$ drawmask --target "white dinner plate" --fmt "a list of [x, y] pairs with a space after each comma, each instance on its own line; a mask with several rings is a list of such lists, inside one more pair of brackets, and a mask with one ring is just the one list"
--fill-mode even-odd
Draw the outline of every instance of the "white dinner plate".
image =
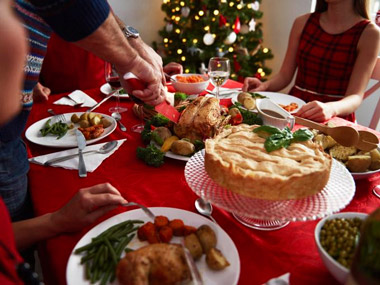
[[[197, 227], [205, 224], [209, 225], [215, 232], [217, 237], [217, 248], [223, 253], [231, 265], [220, 271], [216, 271], [209, 269], [205, 261], [205, 254], [196, 263], [202, 277], [204, 284], [230, 284], [232, 285], [237, 284], [240, 272], [240, 261], [238, 252], [233, 241], [222, 228], [208, 219], [192, 212], [174, 208], [157, 207], [153, 207], [149, 209], [156, 215], [164, 215], [171, 219], [182, 219], [186, 225]], [[136, 219], [145, 221], [150, 221], [149, 217], [140, 209], [136, 209], [119, 214], [104, 221], [85, 234], [77, 244], [70, 255], [66, 270], [66, 280], [68, 285], [78, 285], [91, 284], [85, 277], [85, 272], [84, 268], [80, 263], [81, 255], [74, 254], [74, 250], [91, 242], [91, 238], [95, 237], [110, 227], [123, 221]], [[129, 248], [136, 249], [149, 244], [146, 241], [142, 242], [135, 236], [128, 245]], [[173, 237], [171, 243], [180, 243], [181, 237]], [[116, 280], [113, 284], [119, 284]]]
[[[380, 169], [377, 170], [364, 172], [350, 172], [354, 179], [356, 180], [365, 179], [363, 178], [368, 178], [373, 175], [380, 172]], [[378, 151], [380, 151], [380, 147], [377, 147]]]
[[[55, 136], [47, 134], [49, 135], [43, 137], [40, 132], [47, 120], [53, 118], [52, 116], [40, 120], [32, 125], [26, 130], [25, 135], [28, 140], [36, 144], [44, 146], [60, 148], [64, 148], [77, 147], [77, 141], [75, 131], [79, 126], [78, 124], [74, 124], [74, 128], [68, 130], [65, 136], [59, 139]], [[110, 134], [115, 130], [116, 126], [116, 121], [112, 117], [107, 115], [93, 112], [96, 114], [99, 114], [111, 122], [110, 126], [104, 129], [104, 131], [102, 135], [95, 139], [85, 141], [88, 146], [89, 145], [98, 141], [104, 138]], [[79, 116], [85, 112], [74, 112], [72, 113], [67, 113], [63, 114], [65, 117], [67, 123], [71, 123], [71, 115], [76, 114]]]
[[[176, 160], [187, 161], [191, 158], [187, 156], [185, 156], [179, 155], [174, 153], [170, 151], [166, 152], [165, 153], [165, 157], [168, 157]], [[152, 144], [159, 149], [161, 149], [161, 148], [158, 144], [153, 141], [151, 141], [150, 144]]]
[[[100, 91], [105, 95], [107, 95], [115, 89], [112, 89], [111, 85], [107, 83], [106, 83], [104, 84], [100, 87]], [[121, 94], [120, 93], [119, 98], [129, 98], [129, 95], [125, 93], [126, 94]]]
[[[287, 105], [291, 104], [289, 103], [294, 103], [298, 104], [298, 108], [291, 112], [289, 113], [294, 113], [298, 111], [302, 106], [306, 104], [306, 102], [296, 97], [286, 94], [274, 92], [267, 92], [262, 91], [258, 92], [254, 92], [260, 94], [267, 97], [273, 101], [278, 104]], [[231, 100], [234, 105], [237, 101], [238, 103], [237, 97], [240, 92], [239, 92], [235, 94], [235, 95]]]

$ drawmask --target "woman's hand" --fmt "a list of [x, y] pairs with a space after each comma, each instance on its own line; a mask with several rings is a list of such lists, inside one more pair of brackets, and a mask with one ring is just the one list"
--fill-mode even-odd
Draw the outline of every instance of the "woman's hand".
[[168, 74], [168, 75], [181, 74], [183, 73], [183, 66], [180, 64], [175, 62], [171, 62], [169, 63], [163, 67], [164, 72]]
[[254, 77], [247, 77], [246, 79], [245, 77], [243, 88], [242, 90], [245, 91], [250, 91], [254, 92], [259, 91], [264, 91], [267, 89], [263, 82], [262, 82], [258, 79]]
[[295, 114], [294, 115], [301, 117], [318, 122], [322, 122], [328, 120], [336, 115], [336, 113], [333, 107], [328, 103], [324, 103], [317, 101], [313, 101], [308, 103], [301, 107], [299, 111]]
[[87, 188], [80, 189], [70, 201], [59, 210], [51, 214], [51, 221], [56, 230], [57, 234], [64, 232], [71, 232], [80, 230], [96, 221], [100, 217], [109, 211], [112, 210], [122, 203], [126, 203], [127, 202], [120, 194], [118, 190], [108, 183], [100, 184]]
[[37, 102], [43, 102], [48, 100], [50, 93], [51, 95], [51, 90], [47, 87], [43, 86], [42, 84], [38, 82], [36, 86], [34, 87], [33, 92], [33, 100]]

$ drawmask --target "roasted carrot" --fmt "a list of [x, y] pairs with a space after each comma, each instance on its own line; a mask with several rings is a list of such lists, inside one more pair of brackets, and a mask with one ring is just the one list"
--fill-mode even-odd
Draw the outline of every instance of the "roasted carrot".
[[162, 227], [161, 227], [158, 234], [159, 236], [160, 241], [165, 243], [169, 243], [171, 241], [173, 234], [173, 229], [168, 226], [164, 226]]
[[146, 223], [138, 229], [138, 238], [142, 241], [147, 240], [148, 236], [152, 234], [152, 232], [156, 232], [156, 230], [154, 224], [152, 222], [148, 222]]
[[158, 230], [163, 227], [168, 225], [169, 224], [169, 220], [166, 216], [162, 216], [162, 215], [160, 216], [156, 216], [155, 221], [154, 219], [154, 224], [157, 228]]
[[183, 236], [184, 232], [184, 222], [182, 220], [178, 219], [174, 219], [169, 222], [169, 228], [170, 226], [173, 230], [173, 234], [176, 236]]
[[182, 235], [186, 236], [192, 233], [196, 233], [197, 230], [198, 229], [192, 226], [185, 225], [184, 228], [184, 234]]

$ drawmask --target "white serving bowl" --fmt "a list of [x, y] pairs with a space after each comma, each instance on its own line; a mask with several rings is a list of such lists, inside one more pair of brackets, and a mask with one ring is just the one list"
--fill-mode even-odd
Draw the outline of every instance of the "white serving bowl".
[[349, 270], [331, 257], [321, 245], [320, 240], [320, 232], [322, 227], [327, 220], [341, 218], [349, 219], [354, 218], [359, 218], [363, 220], [367, 218], [368, 215], [364, 213], [352, 212], [345, 212], [343, 213], [339, 213], [328, 216], [319, 221], [315, 229], [314, 235], [318, 250], [320, 256], [323, 262], [329, 271], [341, 284], [345, 284], [349, 274]]
[[[176, 91], [185, 93], [189, 95], [202, 93], [208, 86], [210, 81], [208, 75], [204, 74], [192, 74], [188, 73], [190, 74], [181, 74], [173, 75], [171, 78], [175, 80], [172, 80], [172, 84]], [[187, 77], [191, 76], [194, 75], [201, 76], [205, 81], [201, 82], [191, 83], [186, 83], [178, 82], [176, 77], [179, 76]]]

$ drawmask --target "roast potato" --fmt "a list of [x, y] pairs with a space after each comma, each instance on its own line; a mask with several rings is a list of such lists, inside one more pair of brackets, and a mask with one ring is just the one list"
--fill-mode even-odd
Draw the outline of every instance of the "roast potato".
[[214, 270], [221, 270], [225, 268], [230, 265], [230, 264], [226, 258], [224, 256], [221, 251], [216, 248], [211, 248], [206, 254], [206, 262], [209, 267], [210, 268]]
[[352, 172], [363, 172], [367, 171], [371, 163], [371, 157], [367, 155], [355, 155], [353, 156], [349, 156], [347, 161], [346, 163], [346, 167]]
[[106, 128], [110, 126], [112, 124], [111, 121], [105, 118], [102, 118], [101, 120], [101, 124], [102, 124], [104, 128]]
[[206, 225], [203, 225], [198, 228], [196, 233], [202, 246], [203, 250], [203, 252], [207, 254], [208, 251], [212, 248], [216, 247], [217, 240], [215, 232], [212, 230], [210, 226]]
[[[94, 116], [90, 119], [90, 123], [93, 127], [93, 125], [97, 125], [101, 123], [101, 118], [98, 116]], [[92, 114], [94, 113], [89, 113]]]
[[86, 128], [90, 126], [90, 122], [87, 120], [81, 120], [80, 119], [79, 124], [81, 128]]
[[242, 104], [244, 103], [244, 99], [248, 98], [252, 98], [252, 95], [250, 93], [246, 92], [240, 92], [238, 95], [237, 99], [239, 103], [240, 102]]
[[174, 141], [171, 146], [171, 151], [176, 154], [184, 156], [189, 156], [194, 153], [195, 149], [195, 146], [190, 142], [186, 140], [176, 140], [178, 141]]
[[81, 113], [80, 120], [84, 120], [88, 121], [88, 117], [89, 113], [88, 112], [84, 112], [82, 115]]
[[349, 147], [345, 147], [341, 145], [338, 144], [330, 148], [329, 152], [332, 157], [343, 161], [347, 161], [349, 156], [354, 155], [357, 151], [357, 149], [353, 146]]
[[202, 255], [203, 254], [203, 250], [200, 242], [196, 234], [192, 233], [184, 237], [184, 243], [186, 248], [188, 249], [192, 256], [194, 260], [198, 260]]
[[[158, 127], [154, 129], [153, 133], [157, 134], [156, 135], [156, 139], [158, 135], [159, 140], [155, 142], [158, 143], [160, 145], [162, 145], [164, 141], [168, 138], [172, 136], [172, 134], [170, 130], [166, 127]], [[154, 136], [153, 137], [154, 139]]]
[[243, 101], [243, 105], [246, 109], [251, 110], [255, 108], [256, 107], [256, 103], [254, 98], [250, 97], [251, 98], [245, 98]]
[[370, 151], [371, 161], [371, 163], [369, 167], [370, 170], [376, 170], [380, 169], [380, 153], [377, 149], [373, 149], [375, 150]]
[[80, 121], [80, 117], [76, 114], [73, 114], [71, 117], [71, 122], [76, 123], [78, 123]]

